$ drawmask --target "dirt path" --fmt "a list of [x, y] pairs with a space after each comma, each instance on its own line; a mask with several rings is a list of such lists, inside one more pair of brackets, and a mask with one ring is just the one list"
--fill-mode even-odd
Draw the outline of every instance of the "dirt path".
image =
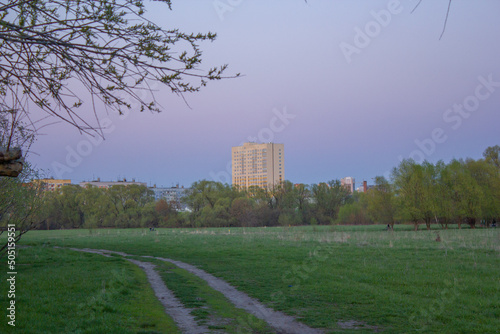
[[[135, 264], [144, 270], [147, 276], [149, 282], [154, 291], [156, 296], [164, 307], [166, 312], [176, 323], [180, 330], [184, 333], [191, 333], [196, 334], [209, 333], [208, 328], [198, 325], [192, 315], [190, 314], [191, 310], [186, 308], [182, 304], [166, 286], [160, 276], [156, 271], [154, 265], [148, 262], [143, 262], [131, 259], [126, 259]], [[70, 248], [71, 250], [91, 253], [98, 254], [109, 257], [111, 252], [102, 250], [82, 249]], [[128, 256], [123, 253], [118, 255]]]
[[266, 322], [280, 333], [295, 334], [311, 334], [322, 333], [322, 331], [311, 328], [297, 321], [292, 317], [281, 312], [275, 311], [267, 307], [255, 299], [240, 291], [221, 279], [214, 276], [192, 265], [178, 261], [170, 259], [158, 257], [150, 257], [160, 260], [172, 263], [179, 267], [188, 271], [206, 281], [210, 287], [220, 292], [238, 308], [241, 308]]
[[[180, 268], [184, 269], [206, 281], [211, 288], [220, 292], [238, 308], [243, 309], [257, 317], [265, 321], [279, 333], [294, 334], [318, 334], [323, 333], [323, 331], [309, 327], [297, 321], [292, 317], [281, 312], [272, 310], [261, 303], [242, 292], [237, 290], [229, 284], [221, 279], [214, 276], [192, 265], [183, 262], [165, 258], [149, 256], [140, 256], [146, 258], [150, 258], [172, 263]], [[90, 252], [103, 255], [116, 254], [126, 257], [134, 255], [108, 250], [80, 249], [70, 248], [74, 250]], [[151, 269], [158, 277], [161, 282], [156, 284], [162, 284], [166, 290], [168, 290], [159, 276], [153, 269]], [[204, 333], [202, 332], [188, 331], [185, 333]], [[136, 261], [140, 263], [145, 264], [144, 262]]]

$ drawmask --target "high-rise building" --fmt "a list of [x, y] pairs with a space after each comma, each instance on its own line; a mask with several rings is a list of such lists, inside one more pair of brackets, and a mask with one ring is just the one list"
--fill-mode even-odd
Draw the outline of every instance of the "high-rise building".
[[257, 186], [262, 188], [271, 187], [284, 181], [285, 179], [284, 154], [284, 144], [267, 143], [263, 144], [253, 143], [244, 143], [243, 146], [232, 147], [232, 184], [245, 188], [252, 186]]
[[347, 189], [352, 193], [354, 193], [355, 185], [355, 179], [352, 177], [346, 177], [341, 179], [341, 185]]

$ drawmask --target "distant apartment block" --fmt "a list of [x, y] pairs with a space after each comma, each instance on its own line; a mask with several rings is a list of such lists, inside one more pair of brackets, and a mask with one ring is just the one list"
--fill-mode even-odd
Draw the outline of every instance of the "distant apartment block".
[[54, 191], [61, 188], [65, 185], [70, 185], [72, 180], [68, 179], [58, 179], [50, 178], [48, 179], [40, 179], [39, 181], [42, 185], [44, 191]]
[[232, 147], [232, 184], [243, 188], [247, 188], [253, 186], [257, 186], [261, 188], [267, 188], [285, 181], [284, 146], [284, 144], [267, 143], [263, 144], [253, 143], [245, 143], [241, 146]]
[[146, 186], [147, 188], [147, 183], [145, 182], [136, 182], [134, 178], [132, 181], [128, 181], [124, 178], [123, 180], [115, 181], [101, 181], [99, 177], [97, 180], [91, 181], [84, 181], [79, 183], [80, 187], [85, 187], [88, 185], [94, 186], [99, 188], [103, 188], [107, 189], [113, 186], [118, 185], [124, 186], [133, 185]]
[[182, 198], [188, 194], [189, 188], [179, 187], [178, 185], [175, 187], [158, 187], [155, 186], [148, 188], [154, 192], [154, 196], [156, 201], [162, 199], [169, 203], [174, 203], [178, 210], [186, 210], [187, 205], [182, 202]]
[[354, 193], [355, 187], [355, 179], [352, 177], [346, 177], [341, 179], [341, 185], [350, 191], [350, 193]]

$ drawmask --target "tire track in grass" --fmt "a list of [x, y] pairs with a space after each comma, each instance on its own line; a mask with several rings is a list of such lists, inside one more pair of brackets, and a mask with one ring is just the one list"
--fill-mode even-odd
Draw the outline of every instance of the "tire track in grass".
[[147, 260], [155, 264], [157, 271], [168, 287], [172, 290], [175, 295], [185, 306], [195, 310], [190, 314], [193, 314], [198, 323], [206, 326], [216, 333], [247, 333], [262, 334], [277, 333], [264, 320], [259, 319], [242, 309], [234, 306], [223, 294], [209, 286], [207, 282], [184, 269], [180, 268], [172, 263], [151, 258]]
[[[208, 328], [198, 325], [192, 315], [190, 314], [191, 310], [186, 308], [182, 304], [166, 286], [158, 273], [156, 272], [154, 263], [144, 262], [131, 259], [126, 259], [143, 269], [146, 274], [147, 278], [157, 297], [164, 307], [167, 314], [174, 320], [178, 327], [183, 333], [198, 334], [209, 333]], [[98, 254], [108, 257], [112, 256], [108, 254], [116, 253], [104, 250], [83, 249], [69, 248], [70, 249], [76, 251]], [[129, 256], [123, 253], [117, 255]]]
[[280, 333], [295, 334], [318, 334], [323, 332], [305, 325], [296, 321], [294, 317], [285, 314], [267, 307], [253, 298], [235, 288], [223, 280], [212, 275], [192, 265], [179, 261], [165, 258], [148, 256], [141, 256], [147, 258], [152, 258], [163, 261], [172, 263], [206, 281], [209, 286], [220, 292], [237, 307], [243, 309], [266, 322]]
[[[207, 282], [208, 285], [215, 290], [220, 292], [238, 308], [243, 309], [256, 317], [265, 321], [279, 333], [294, 334], [319, 334], [324, 332], [321, 330], [312, 328], [302, 323], [296, 321], [294, 317], [285, 314], [267, 307], [255, 299], [238, 290], [223, 280], [212, 275], [192, 265], [179, 261], [166, 258], [149, 256], [139, 256], [145, 258], [150, 258], [172, 263], [182, 269], [184, 269]], [[128, 254], [121, 252], [105, 250], [81, 249], [82, 250], [92, 252], [99, 252], [99, 254], [114, 254], [126, 257], [135, 255]]]

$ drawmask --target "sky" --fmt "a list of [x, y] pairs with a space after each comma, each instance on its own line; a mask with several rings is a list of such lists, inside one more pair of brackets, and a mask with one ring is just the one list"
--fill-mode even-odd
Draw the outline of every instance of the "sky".
[[376, 0], [286, 0], [279, 1], [251, 0], [173, 0], [172, 11], [160, 3], [147, 2], [148, 17], [166, 29], [177, 28], [185, 32], [217, 32], [217, 40], [212, 43], [202, 43], [203, 57], [202, 69], [229, 63], [228, 75], [242, 73], [240, 78], [211, 82], [198, 93], [186, 95], [188, 104], [161, 85], [154, 85], [155, 94], [162, 107], [162, 113], [138, 112], [136, 107], [124, 116], [108, 114], [102, 109], [99, 116], [108, 125], [104, 140], [83, 135], [68, 124], [58, 123], [43, 127], [28, 159], [50, 177], [71, 179], [73, 183], [99, 178], [103, 180], [132, 179], [159, 186], [189, 185], [203, 179], [231, 183], [230, 172], [231, 147], [247, 141], [284, 143], [285, 147], [285, 178], [295, 183], [311, 184], [352, 176], [358, 186], [366, 179], [370, 185], [376, 176], [387, 175], [403, 159], [412, 158], [418, 162], [467, 158], [480, 159], [486, 147], [500, 144], [500, 0], [453, 0], [444, 34], [440, 40], [449, 0], [425, 0], [412, 12], [418, 1]]

